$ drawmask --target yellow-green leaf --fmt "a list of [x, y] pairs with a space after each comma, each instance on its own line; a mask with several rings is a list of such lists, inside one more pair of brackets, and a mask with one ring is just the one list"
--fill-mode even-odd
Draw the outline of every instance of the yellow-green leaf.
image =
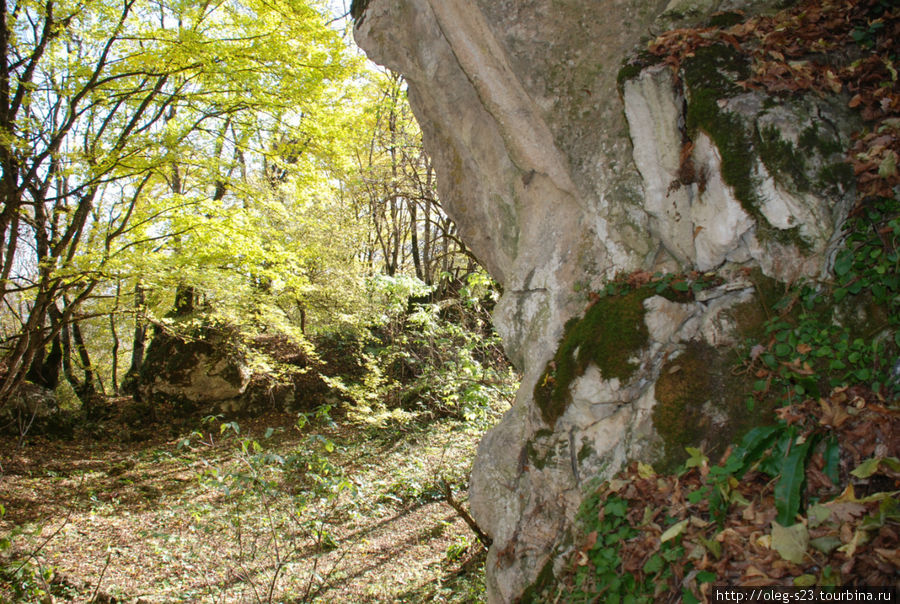
[[815, 528], [830, 518], [831, 514], [831, 510], [827, 507], [821, 504], [816, 504], [809, 507], [807, 513], [809, 528]]
[[878, 472], [881, 465], [895, 472], [900, 471], [900, 461], [895, 457], [884, 458], [874, 457], [865, 461], [850, 473], [860, 479], [868, 478]]
[[803, 523], [797, 523], [788, 527], [783, 526], [777, 522], [773, 521], [772, 526], [772, 548], [776, 550], [783, 559], [798, 564], [803, 561], [809, 542], [809, 536], [807, 528]]
[[685, 519], [668, 528], [660, 537], [660, 542], [662, 543], [675, 538], [683, 532], [689, 521], [689, 519]]
[[814, 586], [816, 582], [816, 576], [809, 574], [804, 574], [797, 577], [793, 579], [794, 586], [801, 587], [807, 587]]
[[646, 479], [655, 476], [655, 472], [651, 465], [642, 462], [638, 462], [638, 475], [642, 478]]

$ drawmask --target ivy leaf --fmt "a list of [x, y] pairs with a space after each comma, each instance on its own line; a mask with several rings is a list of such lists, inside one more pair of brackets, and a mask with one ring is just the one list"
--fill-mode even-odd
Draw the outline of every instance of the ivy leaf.
[[847, 253], [839, 255], [834, 264], [834, 271], [837, 276], [840, 277], [847, 275], [852, 267], [853, 259], [852, 255]]
[[663, 560], [658, 554], [654, 554], [644, 565], [642, 570], [646, 574], [655, 574], [665, 566], [665, 564]]

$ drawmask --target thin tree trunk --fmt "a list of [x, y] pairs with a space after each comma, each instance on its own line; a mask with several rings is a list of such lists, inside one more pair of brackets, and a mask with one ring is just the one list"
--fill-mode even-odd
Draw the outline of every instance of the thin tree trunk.
[[143, 317], [145, 298], [145, 291], [139, 282], [135, 284], [134, 293], [134, 328], [132, 346], [131, 363], [122, 381], [120, 391], [139, 399], [139, 393], [140, 375], [143, 363], [146, 343], [147, 324]]
[[425, 275], [422, 262], [420, 257], [419, 244], [417, 230], [417, 219], [416, 204], [412, 202], [409, 206], [410, 224], [411, 248], [415, 271], [417, 278], [425, 282]]
[[96, 403], [97, 391], [95, 381], [95, 375], [78, 320], [71, 323], [71, 329], [72, 339], [82, 367], [84, 375], [84, 379], [77, 388], [73, 383], [76, 392], [88, 417], [92, 416], [97, 412]]
[[112, 357], [111, 361], [112, 365], [111, 370], [111, 385], [113, 394], [119, 396], [118, 365], [118, 354], [120, 346], [120, 342], [117, 331], [116, 322], [116, 316], [118, 308], [118, 304], [121, 292], [121, 282], [117, 282], [116, 293], [116, 306], [109, 315], [109, 322], [112, 341], [111, 355]]

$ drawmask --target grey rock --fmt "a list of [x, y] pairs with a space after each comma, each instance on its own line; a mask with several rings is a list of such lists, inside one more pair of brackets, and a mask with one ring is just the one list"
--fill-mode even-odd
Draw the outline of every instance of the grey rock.
[[141, 372], [141, 395], [150, 401], [171, 401], [190, 411], [200, 409], [219, 410], [211, 403], [222, 403], [222, 407], [232, 409], [235, 400], [243, 394], [250, 382], [251, 374], [246, 358], [226, 335], [207, 328], [202, 335], [190, 339], [178, 337], [164, 332], [158, 333], [150, 343]]
[[[855, 126], [840, 102], [809, 97], [771, 102], [758, 93], [724, 92], [717, 106], [741, 123], [757, 157], [748, 167], [757, 206], [742, 200], [722, 175], [723, 156], [711, 133], [695, 132], [689, 154], [691, 174], [685, 170], [685, 105], [692, 91], [680, 87], [668, 66], [648, 67], [623, 83], [621, 96], [616, 82], [620, 66], [650, 29], [687, 25], [718, 10], [770, 10], [773, 1], [672, 0], [596, 2], [577, 0], [369, 0], [355, 31], [357, 41], [373, 60], [402, 73], [408, 82], [410, 102], [435, 163], [442, 203], [473, 251], [505, 290], [493, 317], [510, 357], [524, 375], [515, 405], [480, 444], [472, 473], [470, 502], [475, 519], [494, 538], [486, 569], [490, 602], [513, 602], [561, 547], [588, 484], [614, 475], [630, 459], [654, 460], [661, 447], [652, 419], [659, 395], [655, 387], [663, 367], [693, 343], [724, 349], [735, 344], [735, 311], [756, 296], [741, 269], [756, 269], [781, 282], [823, 273], [840, 237], [840, 226], [854, 194], [849, 184], [821, 177], [838, 159]], [[582, 314], [588, 302], [583, 292], [601, 288], [612, 276], [637, 270], [714, 272], [726, 282], [687, 304], [651, 297], [644, 302], [644, 322], [650, 335], [645, 346], [632, 352], [637, 371], [627, 381], [607, 378], [593, 365], [571, 383], [571, 402], [553, 425], [547, 425], [533, 398], [534, 388], [555, 353], [567, 321]], [[716, 431], [727, 421], [712, 397], [703, 411]], [[784, 164], [772, 150], [796, 149], [805, 161]]]

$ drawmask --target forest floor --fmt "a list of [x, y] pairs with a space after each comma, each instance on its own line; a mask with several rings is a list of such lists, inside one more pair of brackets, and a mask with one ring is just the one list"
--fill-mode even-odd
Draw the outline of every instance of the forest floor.
[[[23, 447], [3, 457], [0, 482], [0, 601], [201, 602], [475, 602], [482, 600], [484, 548], [442, 494], [445, 480], [462, 501], [475, 448], [487, 425], [500, 416], [497, 408], [474, 423], [446, 418], [427, 422], [396, 415], [370, 424], [311, 417], [297, 425], [297, 414], [272, 414], [232, 423], [210, 417], [135, 443], [124, 425], [119, 436], [81, 434], [70, 440], [30, 437]], [[155, 434], [150, 425], [143, 434]]]

